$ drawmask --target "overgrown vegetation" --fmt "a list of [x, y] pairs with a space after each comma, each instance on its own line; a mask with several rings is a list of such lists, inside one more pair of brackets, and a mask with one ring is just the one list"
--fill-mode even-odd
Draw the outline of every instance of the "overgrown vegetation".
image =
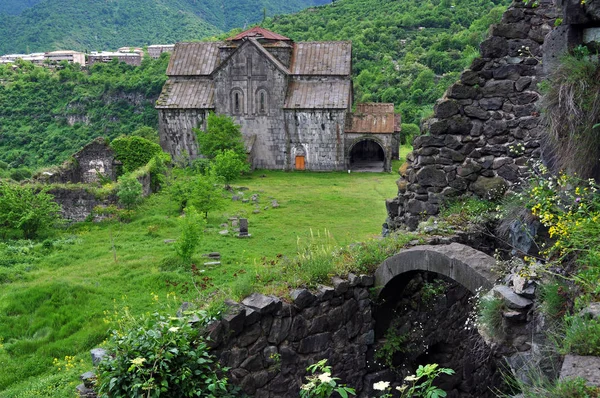
[[600, 156], [600, 135], [598, 129], [600, 125], [600, 98], [595, 94], [600, 88], [600, 64], [597, 57], [591, 56], [589, 51], [584, 45], [573, 49], [573, 53], [562, 58], [558, 67], [554, 69], [542, 86], [544, 94], [542, 100], [543, 114], [549, 125], [548, 144], [551, 149], [555, 171], [564, 170], [572, 174], [577, 174], [583, 178], [594, 177], [599, 177], [598, 160]]

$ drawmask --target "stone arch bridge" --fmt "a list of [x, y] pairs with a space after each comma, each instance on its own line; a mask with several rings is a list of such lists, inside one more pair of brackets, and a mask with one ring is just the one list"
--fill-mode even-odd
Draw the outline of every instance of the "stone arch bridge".
[[375, 273], [375, 285], [380, 289], [379, 293], [397, 276], [414, 271], [427, 271], [443, 275], [457, 282], [474, 294], [481, 290], [491, 290], [499, 276], [493, 272], [493, 268], [496, 263], [495, 259], [484, 253], [465, 245], [457, 243], [452, 243], [445, 245], [421, 245], [403, 251], [385, 260], [378, 268]]

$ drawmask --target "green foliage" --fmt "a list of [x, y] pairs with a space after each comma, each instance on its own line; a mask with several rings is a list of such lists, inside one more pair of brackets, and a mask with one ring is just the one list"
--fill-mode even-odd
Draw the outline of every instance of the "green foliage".
[[53, 201], [53, 196], [49, 194], [44, 190], [39, 191], [32, 187], [19, 185], [0, 181], [0, 233], [5, 237], [9, 235], [13, 235], [16, 231], [20, 231], [25, 239], [31, 239], [36, 237], [42, 233], [51, 230], [60, 219], [60, 206]]
[[159, 137], [158, 132], [155, 128], [147, 126], [142, 126], [131, 133], [132, 136], [137, 136], [158, 144], [159, 142]]
[[477, 325], [487, 333], [492, 339], [503, 339], [505, 332], [503, 322], [503, 311], [505, 308], [504, 300], [503, 299], [490, 296], [485, 296], [480, 299], [477, 305]]
[[401, 136], [401, 144], [404, 145], [412, 145], [412, 143], [413, 139], [417, 137], [420, 133], [420, 129], [418, 125], [414, 124], [407, 123], [403, 123], [402, 125]]
[[161, 155], [163, 149], [157, 144], [139, 136], [129, 136], [131, 137], [122, 136], [112, 141], [110, 145], [113, 150], [114, 150], [116, 159], [122, 163], [123, 170], [126, 174], [146, 165], [153, 157]]
[[120, 177], [118, 183], [117, 196], [119, 200], [119, 203], [129, 210], [133, 208], [137, 205], [142, 201], [142, 197], [143, 189], [142, 185], [133, 175], [128, 174]]
[[567, 313], [568, 307], [568, 288], [566, 284], [560, 281], [554, 281], [551, 282], [538, 285], [539, 292], [539, 296], [541, 300], [541, 311], [552, 319], [559, 319]]
[[199, 150], [203, 155], [210, 159], [214, 159], [219, 154], [227, 150], [231, 150], [241, 159], [247, 158], [240, 126], [235, 124], [232, 118], [225, 115], [217, 115], [211, 112], [207, 119], [207, 128], [205, 132], [195, 129], [197, 135]]
[[[426, 365], [419, 365], [414, 375], [410, 375], [404, 378], [405, 383], [401, 386], [396, 388], [400, 395], [400, 398], [435, 398], [446, 397], [447, 393], [443, 390], [433, 385], [433, 381], [439, 376], [443, 374], [452, 375], [456, 372], [448, 368], [440, 368], [438, 364], [428, 364]], [[389, 382], [381, 381], [373, 384], [373, 390], [384, 392], [379, 398], [391, 398], [392, 394]]]
[[18, 168], [10, 171], [10, 178], [16, 181], [21, 181], [26, 179], [31, 178], [32, 174], [30, 170], [26, 168]]
[[187, 199], [186, 203], [195, 207], [199, 211], [205, 214], [207, 218], [209, 212], [220, 210], [224, 207], [223, 189], [212, 176], [199, 176], [192, 181], [192, 195]]
[[180, 216], [181, 235], [174, 246], [176, 253], [183, 262], [187, 264], [190, 263], [199, 243], [206, 223], [204, 218], [200, 216], [196, 209], [192, 205], [185, 208], [184, 215]]
[[462, 196], [464, 197], [452, 198], [445, 202], [440, 210], [440, 217], [450, 224], [457, 226], [463, 226], [469, 223], [479, 223], [493, 217], [492, 212], [496, 211], [498, 205], [496, 202], [482, 199], [472, 196]]
[[63, 162], [79, 149], [100, 135], [110, 139], [129, 133], [143, 126], [157, 128], [158, 120], [154, 103], [166, 79], [165, 71], [169, 60], [168, 54], [164, 54], [159, 60], [144, 59], [140, 68], [121, 63], [97, 64], [84, 71], [76, 65], [67, 65], [61, 70], [49, 69], [26, 62], [18, 62], [13, 65], [0, 65], [0, 134], [4, 138], [0, 144], [0, 160], [9, 164], [11, 168], [46, 166]]
[[[509, 377], [508, 384], [516, 390], [520, 391], [523, 398], [596, 398], [600, 396], [600, 388], [586, 385], [586, 380], [582, 378], [567, 378], [550, 380], [539, 370], [527, 372], [527, 383], [523, 382], [521, 378]], [[514, 395], [501, 394], [501, 398], [509, 398]]]
[[157, 192], [162, 186], [166, 181], [166, 174], [168, 170], [168, 165], [171, 161], [170, 155], [162, 151], [155, 156], [147, 163], [148, 171], [150, 174], [151, 181], [150, 182], [150, 187], [153, 192]]
[[263, 26], [298, 41], [333, 40], [351, 40], [353, 48], [352, 64], [354, 79], [355, 101], [360, 102], [393, 102], [401, 115], [404, 123], [418, 124], [423, 116], [431, 112], [434, 102], [443, 95], [448, 86], [458, 79], [460, 72], [470, 65], [490, 25], [499, 22], [508, 0], [460, 0], [450, 3], [433, 0], [418, 1], [344, 0], [332, 4], [290, 15], [277, 16], [267, 20]]
[[420, 295], [422, 302], [427, 303], [439, 296], [445, 293], [447, 289], [447, 284], [443, 281], [438, 279], [432, 282], [425, 281], [422, 286], [420, 291]]
[[573, 49], [573, 55], [563, 57], [558, 67], [549, 74], [541, 102], [544, 117], [549, 124], [549, 144], [552, 149], [556, 170], [566, 170], [570, 173], [576, 173], [585, 178], [594, 176], [594, 170], [600, 157], [600, 140], [596, 125], [600, 119], [600, 99], [594, 93], [600, 90], [600, 66], [597, 57], [590, 57], [588, 48], [582, 46]]
[[217, 154], [212, 161], [210, 167], [210, 173], [217, 178], [222, 178], [227, 185], [239, 177], [242, 172], [248, 172], [250, 168], [245, 155], [241, 159], [239, 154], [229, 148], [228, 150], [222, 151]]
[[333, 377], [331, 375], [331, 367], [326, 365], [327, 361], [328, 360], [324, 359], [310, 366], [306, 370], [312, 374], [306, 377], [307, 381], [301, 386], [300, 395], [301, 398], [326, 398], [331, 397], [334, 392], [338, 394], [343, 398], [348, 398], [349, 395], [355, 395], [355, 390], [343, 384], [338, 384], [339, 378]]
[[565, 325], [565, 335], [561, 342], [560, 350], [562, 354], [572, 353], [576, 355], [580, 355], [585, 356], [589, 355], [594, 356], [600, 356], [600, 320], [596, 319], [587, 319], [577, 315], [564, 317]]
[[395, 320], [386, 331], [384, 337], [384, 343], [379, 347], [375, 353], [375, 359], [379, 361], [389, 368], [394, 368], [394, 358], [396, 354], [406, 352], [406, 345], [410, 336], [407, 333], [401, 334], [398, 333], [399, 324]]
[[188, 397], [199, 396], [211, 398], [229, 396], [228, 391], [227, 378], [215, 359], [210, 353], [206, 342], [197, 328], [192, 327], [187, 318], [166, 317], [155, 313], [136, 319], [130, 317], [111, 333], [107, 348], [114, 356], [104, 360], [98, 365], [98, 388], [101, 397]]

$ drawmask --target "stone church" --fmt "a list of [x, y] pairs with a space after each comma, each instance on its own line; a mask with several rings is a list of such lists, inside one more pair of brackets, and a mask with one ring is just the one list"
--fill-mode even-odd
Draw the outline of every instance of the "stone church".
[[357, 106], [357, 112], [352, 113], [353, 91], [351, 72], [351, 42], [294, 42], [288, 38], [257, 26], [221, 42], [177, 43], [167, 70], [168, 79], [157, 102], [161, 146], [175, 158], [199, 157], [197, 142], [192, 128], [204, 129], [209, 111], [231, 116], [240, 127], [254, 168], [294, 170], [346, 170], [363, 167], [390, 171], [392, 158], [398, 157], [399, 117], [393, 113], [393, 104], [363, 104]]

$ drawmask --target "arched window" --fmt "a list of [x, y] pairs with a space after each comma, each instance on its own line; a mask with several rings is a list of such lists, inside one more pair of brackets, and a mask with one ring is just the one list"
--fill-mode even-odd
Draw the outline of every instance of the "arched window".
[[244, 106], [243, 108], [244, 98], [243, 93], [242, 91], [238, 89], [233, 89], [231, 98], [232, 104], [232, 113], [236, 115], [240, 115], [244, 113]]
[[268, 105], [268, 98], [267, 91], [264, 89], [259, 89], [257, 93], [257, 99], [256, 97], [257, 102], [256, 106], [257, 112], [258, 114], [262, 114], [264, 115], [268, 113], [269, 106]]

